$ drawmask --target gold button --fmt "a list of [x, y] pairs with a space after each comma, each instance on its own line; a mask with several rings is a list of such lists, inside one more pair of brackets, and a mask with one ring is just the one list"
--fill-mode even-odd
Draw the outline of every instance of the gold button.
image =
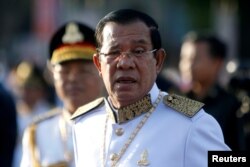
[[173, 99], [173, 98], [170, 94], [167, 98], [167, 100], [171, 102]]
[[118, 157], [119, 156], [115, 153], [111, 153], [110, 155], [110, 159], [111, 161], [115, 161]]
[[124, 132], [123, 128], [117, 128], [115, 131], [116, 135], [118, 136], [122, 136]]

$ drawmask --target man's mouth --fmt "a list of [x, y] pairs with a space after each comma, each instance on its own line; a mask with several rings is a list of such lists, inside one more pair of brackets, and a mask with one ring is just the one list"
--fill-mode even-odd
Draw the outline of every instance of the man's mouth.
[[134, 83], [137, 81], [133, 78], [129, 77], [121, 77], [117, 79], [116, 82], [118, 83], [127, 84]]

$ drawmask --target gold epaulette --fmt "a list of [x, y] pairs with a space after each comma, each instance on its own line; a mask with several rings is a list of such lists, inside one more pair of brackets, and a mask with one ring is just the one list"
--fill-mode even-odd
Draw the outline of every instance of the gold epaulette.
[[165, 96], [164, 96], [163, 100], [166, 105], [187, 116], [191, 118], [192, 117], [204, 106], [204, 103], [199, 102], [185, 97], [174, 94], [169, 94]]
[[62, 111], [63, 110], [59, 108], [55, 108], [49, 111], [38, 115], [33, 118], [32, 123], [33, 124], [37, 124], [43, 121], [51, 118], [61, 113]]
[[72, 120], [76, 118], [89, 112], [98, 107], [102, 104], [103, 104], [104, 100], [104, 97], [100, 97], [102, 98], [99, 98], [82, 106], [76, 110], [76, 111], [72, 116], [71, 118]]

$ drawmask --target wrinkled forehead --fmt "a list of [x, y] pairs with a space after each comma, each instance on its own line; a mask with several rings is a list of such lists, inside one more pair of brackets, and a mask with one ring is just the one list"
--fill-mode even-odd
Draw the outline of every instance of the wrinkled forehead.
[[103, 31], [102, 36], [103, 34], [103, 48], [114, 46], [119, 46], [129, 44], [127, 43], [134, 44], [140, 44], [151, 45], [151, 41], [150, 30], [143, 22], [137, 21], [138, 22], [134, 22], [126, 24], [120, 24], [112, 22], [107, 23], [104, 28]]

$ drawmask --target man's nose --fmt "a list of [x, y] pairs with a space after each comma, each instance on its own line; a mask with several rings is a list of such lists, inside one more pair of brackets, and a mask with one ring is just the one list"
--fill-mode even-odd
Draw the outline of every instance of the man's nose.
[[135, 62], [133, 56], [132, 56], [128, 53], [122, 53], [119, 58], [117, 65], [117, 68], [126, 69], [135, 68]]
[[76, 71], [72, 70], [68, 73], [68, 75], [67, 79], [70, 81], [72, 81], [76, 80], [77, 76], [78, 78], [79, 76]]

